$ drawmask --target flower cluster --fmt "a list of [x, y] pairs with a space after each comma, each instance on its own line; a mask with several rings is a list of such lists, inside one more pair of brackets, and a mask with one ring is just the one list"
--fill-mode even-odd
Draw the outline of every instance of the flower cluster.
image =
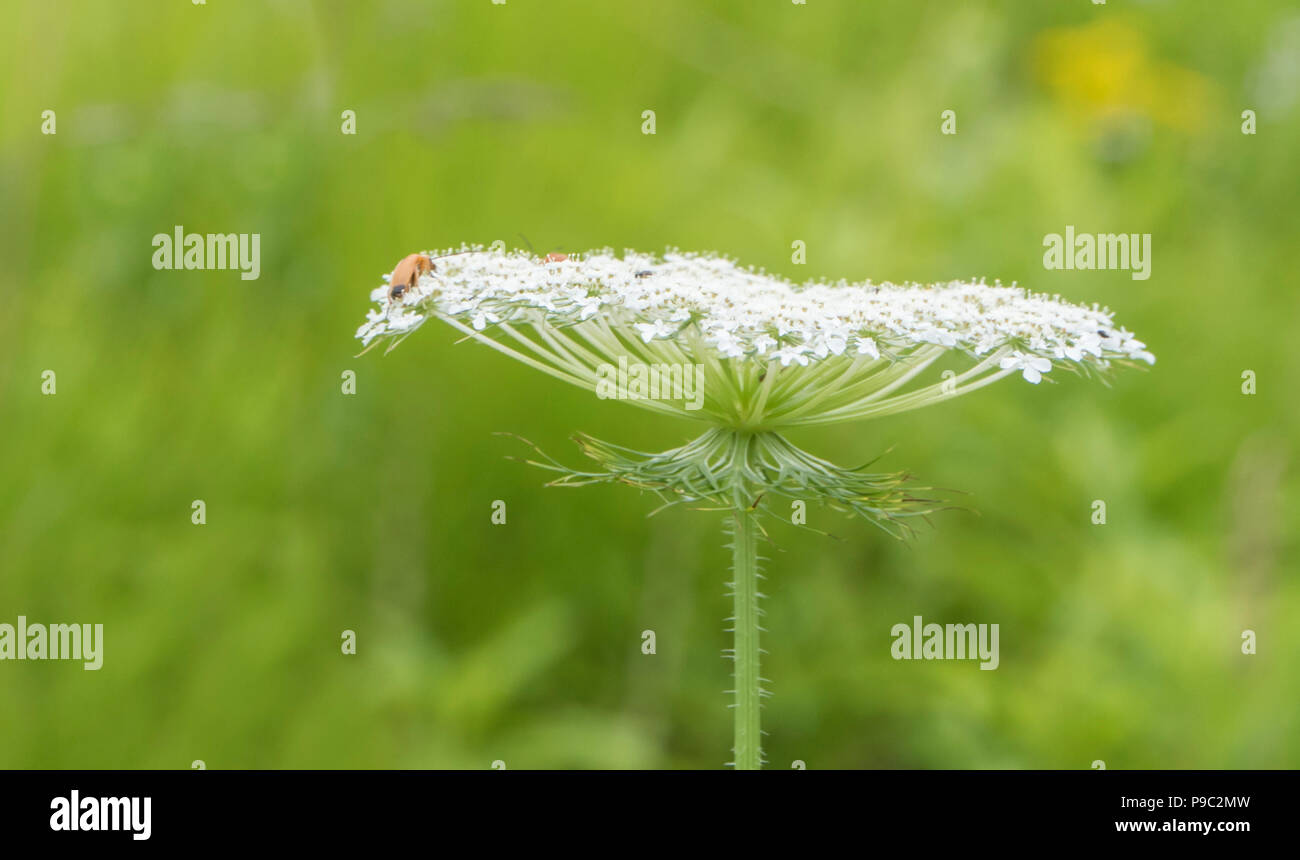
[[[730, 386], [718, 405], [728, 417], [750, 417], [747, 376], [764, 381], [769, 365], [789, 370], [846, 365], [853, 369], [837, 380], [838, 388], [860, 396], [838, 404], [840, 417], [884, 413], [877, 394], [947, 352], [960, 353], [976, 363], [978, 375], [962, 374], [963, 389], [1015, 372], [1035, 384], [1056, 365], [1104, 371], [1112, 361], [1155, 361], [1142, 342], [1115, 324], [1109, 309], [1083, 306], [998, 283], [954, 282], [939, 285], [812, 282], [800, 285], [719, 256], [671, 251], [661, 257], [628, 251], [620, 257], [607, 249], [560, 259], [543, 259], [521, 252], [499, 252], [469, 246], [431, 254], [435, 268], [394, 300], [385, 286], [371, 294], [378, 303], [356, 335], [365, 343], [404, 336], [434, 316], [473, 336], [576, 384], [590, 386], [593, 366], [616, 355], [634, 353], [648, 359], [705, 362], [729, 378]], [[803, 412], [784, 423], [814, 423]], [[513, 340], [525, 348], [521, 353], [506, 345]], [[765, 401], [767, 414], [778, 405]]]

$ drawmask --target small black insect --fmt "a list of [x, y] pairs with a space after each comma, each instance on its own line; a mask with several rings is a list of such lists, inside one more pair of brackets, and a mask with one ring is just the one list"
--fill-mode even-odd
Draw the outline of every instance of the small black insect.
[[642, 278], [647, 277], [653, 274], [651, 270], [642, 270], [636, 272], [634, 276], [638, 278]]

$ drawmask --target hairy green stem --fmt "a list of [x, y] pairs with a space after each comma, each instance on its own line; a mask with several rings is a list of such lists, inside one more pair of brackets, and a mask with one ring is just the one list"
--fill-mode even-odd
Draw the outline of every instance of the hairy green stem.
[[[726, 512], [725, 528], [731, 537], [734, 609], [730, 618], [735, 645], [724, 653], [733, 661], [734, 724], [733, 766], [738, 769], [759, 769], [764, 762], [761, 746], [760, 707], [767, 694], [760, 673], [761, 595], [758, 549], [761, 515], [772, 515], [770, 496], [823, 502], [830, 510], [857, 515], [898, 537], [907, 532], [906, 518], [928, 514], [941, 508], [942, 502], [914, 495], [921, 489], [908, 485], [906, 474], [868, 473], [865, 466], [846, 469], [799, 449], [775, 432], [712, 427], [695, 440], [659, 454], [637, 451], [580, 434], [575, 438], [583, 453], [599, 465], [591, 471], [572, 470], [533, 447], [541, 459], [526, 461], [558, 474], [551, 486], [579, 486], [598, 483], [618, 483], [657, 493], [664, 507], [684, 503]], [[751, 385], [764, 385], [753, 372], [746, 382]]]
[[734, 644], [734, 767], [738, 770], [755, 770], [760, 768], [762, 760], [760, 726], [761, 689], [759, 672], [760, 650], [759, 641], [760, 631], [758, 601], [757, 524], [753, 513], [746, 510], [732, 512], [733, 526], [734, 615], [733, 620]]

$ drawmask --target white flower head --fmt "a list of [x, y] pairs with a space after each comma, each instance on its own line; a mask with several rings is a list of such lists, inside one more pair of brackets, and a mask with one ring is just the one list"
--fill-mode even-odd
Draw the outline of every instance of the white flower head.
[[[690, 364], [705, 368], [705, 409], [689, 414], [731, 426], [755, 428], [815, 424], [901, 412], [971, 390], [1017, 371], [1032, 384], [1055, 367], [1104, 372], [1112, 363], [1154, 362], [1154, 356], [1128, 331], [1116, 327], [1109, 309], [1073, 304], [1014, 286], [958, 281], [935, 285], [811, 282], [800, 285], [715, 255], [670, 251], [662, 256], [603, 250], [546, 261], [523, 252], [494, 252], [475, 245], [430, 254], [435, 267], [396, 300], [383, 287], [371, 293], [379, 306], [357, 332], [364, 345], [403, 336], [434, 316], [475, 339], [563, 380], [594, 390], [598, 367], [623, 357], [652, 364]], [[924, 384], [919, 377], [946, 353], [964, 357], [970, 365], [953, 380]], [[677, 411], [664, 402], [634, 400], [649, 409]]]

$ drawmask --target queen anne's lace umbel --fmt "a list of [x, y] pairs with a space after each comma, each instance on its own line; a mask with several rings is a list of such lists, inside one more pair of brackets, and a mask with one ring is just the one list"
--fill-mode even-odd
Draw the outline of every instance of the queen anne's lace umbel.
[[[871, 473], [868, 465], [845, 469], [793, 446], [781, 433], [785, 428], [892, 414], [932, 404], [1017, 373], [1032, 384], [1057, 367], [1098, 374], [1114, 363], [1154, 362], [1155, 358], [1102, 307], [1084, 307], [999, 284], [955, 282], [934, 286], [851, 283], [799, 285], [716, 256], [670, 252], [661, 257], [603, 250], [566, 259], [464, 248], [435, 255], [433, 269], [411, 283], [425, 262], [407, 257], [398, 267], [399, 284], [372, 292], [379, 305], [356, 333], [367, 347], [386, 340], [391, 346], [430, 318], [442, 319], [461, 333], [532, 367], [606, 398], [614, 366], [619, 399], [653, 410], [703, 419], [712, 424], [700, 437], [672, 450], [649, 454], [580, 435], [575, 440], [595, 466], [573, 470], [535, 449], [538, 459], [526, 461], [559, 475], [551, 485], [621, 484], [654, 493], [667, 505], [683, 503], [728, 512], [732, 552], [734, 737], [732, 765], [750, 770], [762, 765], [760, 642], [758, 516], [765, 515], [808, 527], [772, 498], [822, 502], [832, 510], [859, 516], [896, 536], [906, 535], [909, 521], [945, 507], [904, 473]], [[631, 386], [633, 363], [651, 379], [648, 391]], [[673, 397], [655, 400], [656, 374], [661, 395], [667, 378]]]
[[[1116, 327], [1109, 309], [1071, 303], [1014, 286], [956, 281], [940, 285], [812, 282], [800, 285], [720, 256], [672, 251], [661, 257], [628, 251], [621, 257], [606, 249], [558, 260], [468, 246], [432, 254], [436, 268], [395, 301], [382, 285], [371, 294], [378, 304], [356, 334], [364, 343], [404, 337], [431, 317], [438, 317], [477, 339], [575, 384], [593, 388], [599, 364], [630, 355], [648, 361], [697, 363], [708, 369], [714, 390], [705, 413], [729, 422], [807, 424], [896, 412], [971, 389], [1015, 372], [1034, 384], [1055, 367], [1104, 372], [1113, 363], [1154, 362], [1154, 356], [1129, 331]], [[915, 376], [946, 352], [966, 356], [975, 366], [927, 388], [915, 388]], [[819, 387], [814, 398], [797, 383]]]

